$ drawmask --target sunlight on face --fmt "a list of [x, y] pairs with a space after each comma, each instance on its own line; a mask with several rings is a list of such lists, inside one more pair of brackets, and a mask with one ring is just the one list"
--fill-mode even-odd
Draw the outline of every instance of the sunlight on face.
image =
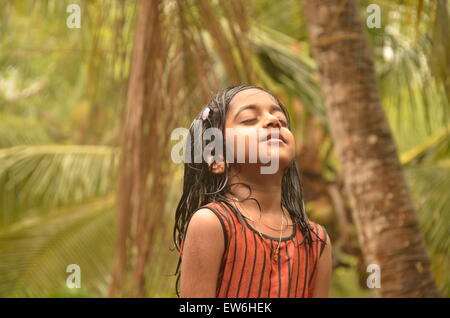
[[231, 101], [225, 124], [227, 138], [234, 138], [234, 157], [241, 149], [237, 147], [244, 147], [245, 161], [247, 164], [254, 153], [261, 153], [261, 148], [267, 149], [267, 154], [272, 156], [275, 152], [281, 167], [283, 169], [291, 164], [295, 153], [295, 142], [292, 134], [288, 127], [287, 119], [283, 111], [274, 97], [270, 94], [260, 89], [252, 88], [237, 93]]

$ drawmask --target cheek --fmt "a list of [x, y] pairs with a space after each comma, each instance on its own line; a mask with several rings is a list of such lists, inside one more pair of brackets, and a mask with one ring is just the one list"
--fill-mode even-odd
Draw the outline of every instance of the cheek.
[[284, 135], [284, 136], [286, 139], [287, 143], [286, 152], [289, 158], [291, 159], [295, 156], [296, 146], [295, 140], [293, 135], [289, 130], [289, 132]]
[[285, 139], [286, 138], [288, 146], [293, 149], [295, 150], [295, 140], [293, 135], [290, 130], [286, 130], [288, 131], [284, 134]]
[[226, 142], [226, 146], [229, 152], [233, 147], [234, 159], [237, 159], [237, 156], [240, 155], [247, 159], [250, 153], [257, 152], [257, 142], [258, 138], [256, 130], [251, 128], [227, 128], [225, 138]]

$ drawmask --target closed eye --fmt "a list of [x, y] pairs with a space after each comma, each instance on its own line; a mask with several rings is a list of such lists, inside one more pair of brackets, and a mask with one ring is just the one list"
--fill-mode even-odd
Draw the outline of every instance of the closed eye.
[[252, 119], [248, 119], [241, 122], [241, 124], [248, 124], [253, 122], [257, 119], [255, 118], [250, 118]]
[[288, 125], [287, 121], [282, 119], [279, 119], [279, 120], [282, 124], [282, 125], [287, 127]]

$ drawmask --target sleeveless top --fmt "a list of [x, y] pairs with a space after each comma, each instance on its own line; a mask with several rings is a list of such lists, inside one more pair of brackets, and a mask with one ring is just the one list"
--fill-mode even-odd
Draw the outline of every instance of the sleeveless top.
[[260, 233], [249, 224], [243, 217], [239, 216], [234, 206], [225, 201], [219, 201], [210, 203], [199, 208], [206, 208], [213, 212], [218, 218], [223, 230], [225, 247], [218, 278], [216, 296], [220, 298], [268, 298], [272, 297], [285, 298], [312, 297], [317, 273], [318, 262], [325, 246], [327, 237], [325, 228], [316, 223], [309, 221], [313, 231], [318, 234], [322, 241], [317, 238], [315, 234], [311, 233], [312, 245], [307, 244], [300, 230], [299, 225], [295, 225], [292, 234], [288, 237], [281, 238], [278, 254], [278, 257], [274, 257], [273, 252], [279, 244], [279, 239]]

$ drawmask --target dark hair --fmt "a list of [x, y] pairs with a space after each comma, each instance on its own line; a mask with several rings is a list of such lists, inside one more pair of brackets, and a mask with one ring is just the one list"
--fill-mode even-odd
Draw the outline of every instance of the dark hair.
[[[290, 121], [288, 113], [285, 107], [277, 97], [265, 89], [251, 85], [230, 86], [217, 93], [199, 113], [191, 125], [189, 131], [191, 138], [187, 139], [186, 150], [190, 147], [190, 163], [185, 163], [183, 188], [183, 192], [177, 207], [175, 217], [175, 224], [173, 232], [173, 240], [176, 248], [179, 252], [190, 220], [196, 210], [210, 202], [221, 201], [229, 202], [226, 194], [232, 193], [230, 187], [236, 184], [228, 184], [228, 165], [225, 165], [225, 172], [221, 174], [215, 174], [211, 172], [211, 166], [202, 158], [200, 163], [194, 163], [192, 158], [194, 154], [195, 140], [202, 140], [203, 132], [209, 128], [218, 128], [225, 134], [225, 121], [231, 101], [236, 94], [244, 90], [255, 88], [266, 92], [273, 96], [283, 111], [288, 121], [288, 126], [290, 130]], [[282, 180], [282, 205], [289, 213], [293, 221], [294, 227], [297, 223], [308, 245], [312, 243], [311, 232], [318, 236], [309, 225], [303, 202], [303, 194], [301, 182], [296, 163], [294, 161], [286, 171]], [[175, 272], [177, 276], [176, 285], [176, 292], [179, 297], [178, 285], [180, 277], [181, 255]], [[198, 120], [202, 120], [202, 127], [201, 131], [194, 129], [194, 125], [199, 122]], [[207, 106], [210, 110], [208, 116], [203, 121], [202, 115]], [[250, 186], [240, 183], [249, 189], [250, 194], [245, 200], [257, 200], [251, 197], [251, 190]], [[194, 134], [200, 131], [201, 135], [194, 139]], [[243, 216], [237, 210], [239, 218]]]

